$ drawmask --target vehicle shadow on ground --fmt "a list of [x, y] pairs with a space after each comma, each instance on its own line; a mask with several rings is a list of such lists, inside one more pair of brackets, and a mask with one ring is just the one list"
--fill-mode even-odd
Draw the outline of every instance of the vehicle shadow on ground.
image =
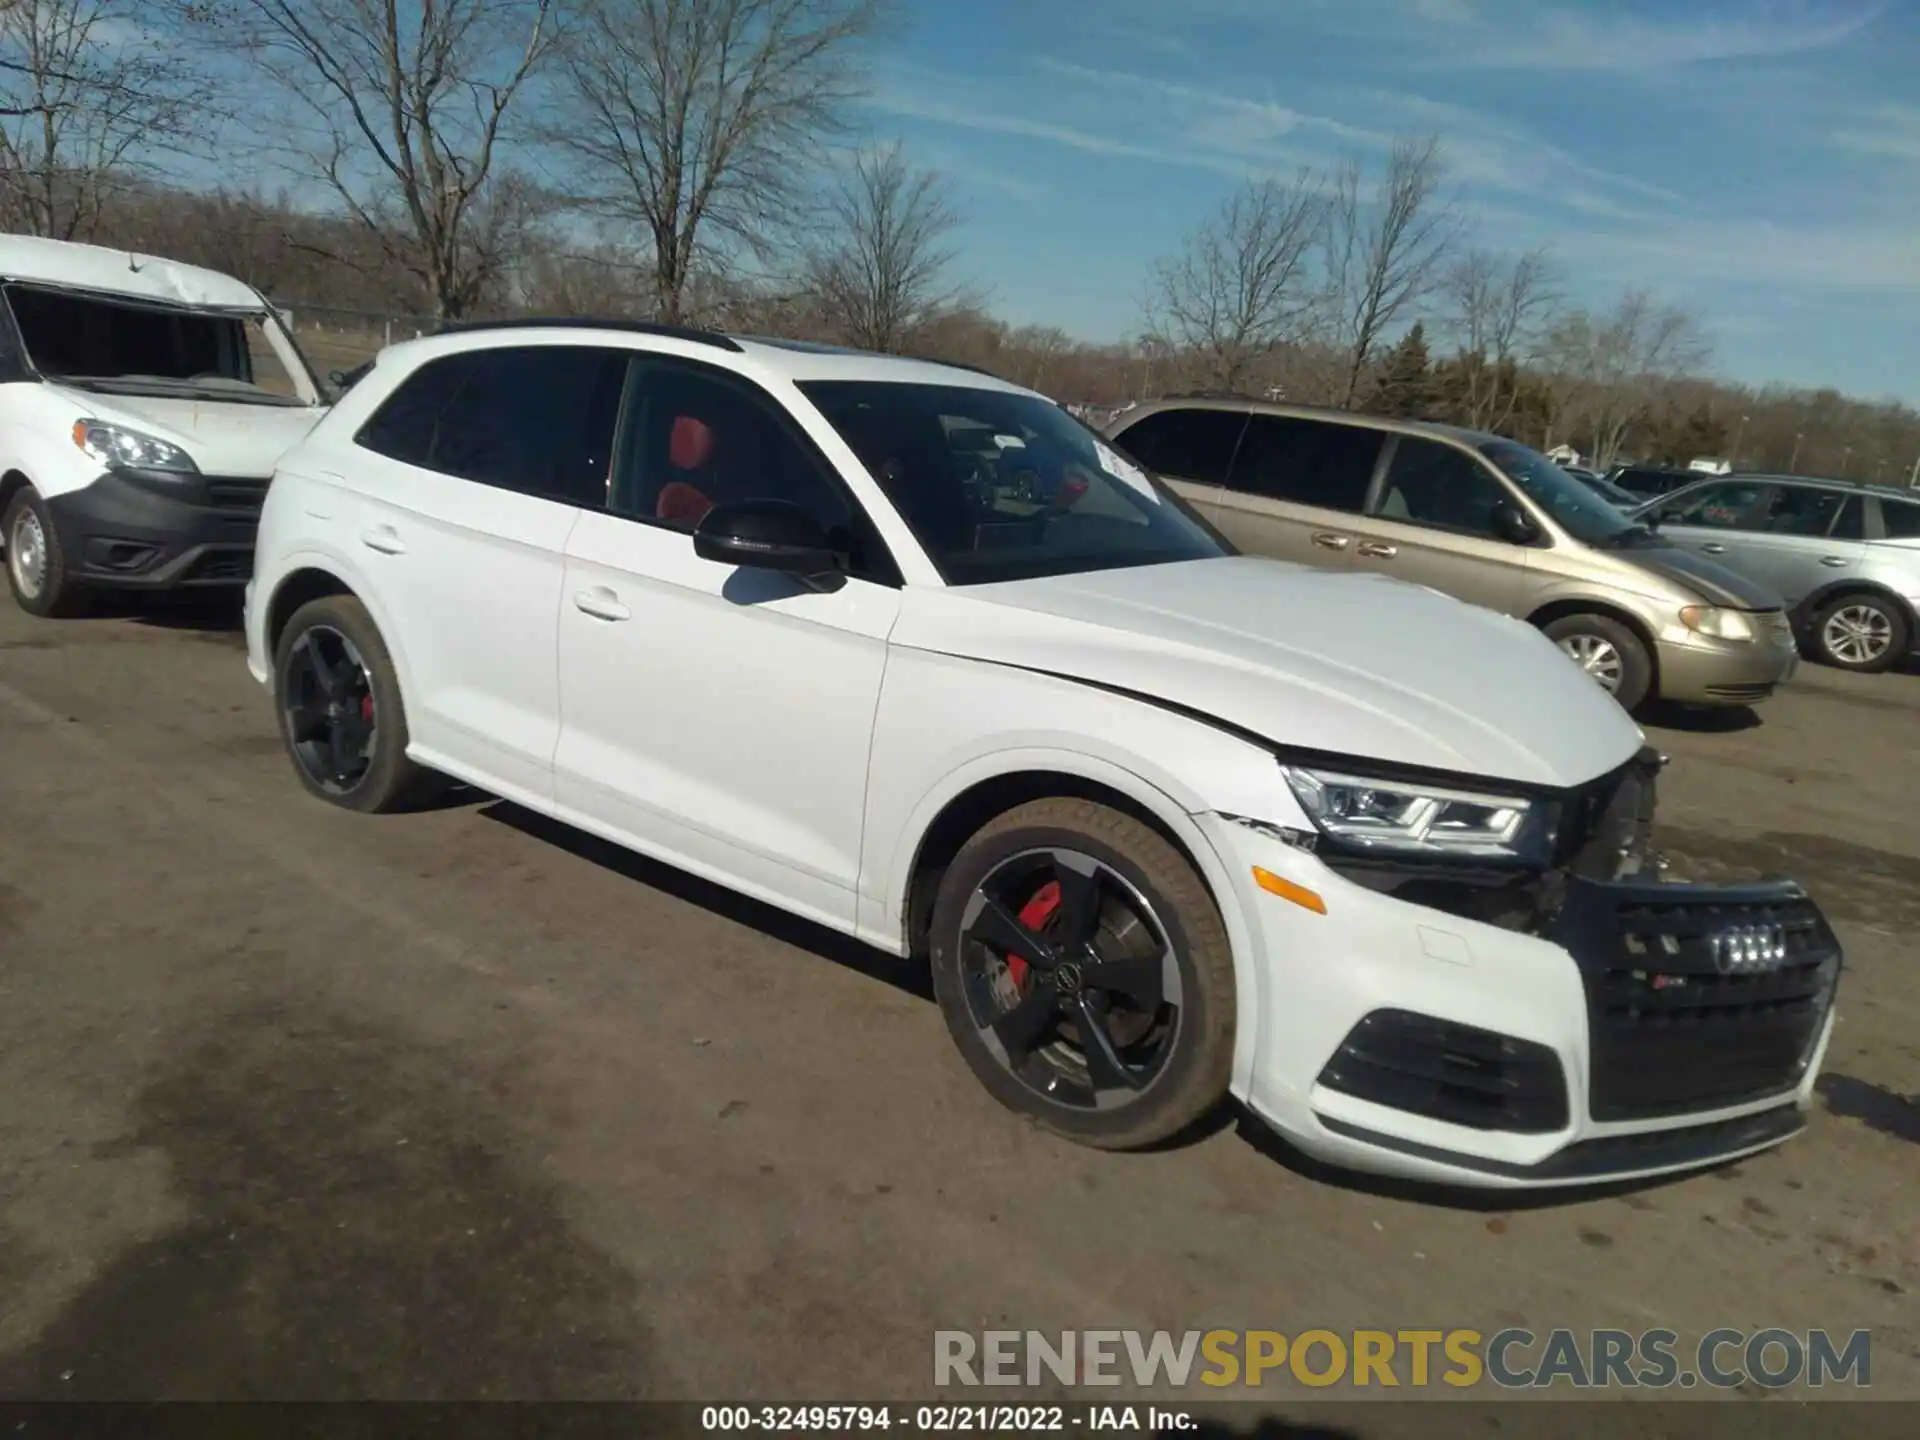
[[1858, 1119], [1869, 1128], [1910, 1144], [1920, 1145], [1920, 1102], [1877, 1084], [1843, 1074], [1829, 1072], [1816, 1081], [1815, 1088], [1825, 1101], [1831, 1113], [1842, 1117]]
[[481, 808], [479, 814], [620, 875], [813, 954], [926, 1001], [934, 999], [925, 963], [892, 956], [870, 945], [586, 833], [501, 799]]
[[1654, 701], [1642, 708], [1636, 717], [1645, 727], [1701, 734], [1722, 734], [1737, 733], [1760, 727], [1766, 722], [1753, 707], [1735, 706], [1705, 708], [1684, 706], [1664, 701]]

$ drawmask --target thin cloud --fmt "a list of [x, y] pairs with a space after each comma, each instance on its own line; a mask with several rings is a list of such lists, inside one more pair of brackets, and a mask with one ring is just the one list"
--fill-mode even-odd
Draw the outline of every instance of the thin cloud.
[[1890, 103], [1875, 108], [1832, 136], [1834, 143], [1843, 149], [1868, 156], [1920, 162], [1920, 107], [1896, 103]]
[[1470, 39], [1463, 37], [1432, 63], [1445, 68], [1639, 74], [1702, 64], [1783, 57], [1832, 48], [1852, 40], [1887, 12], [1887, 0], [1856, 0], [1850, 4], [1811, 3], [1807, 0], [1748, 0], [1739, 4], [1721, 4], [1719, 13], [1654, 16], [1528, 4], [1489, 18]]

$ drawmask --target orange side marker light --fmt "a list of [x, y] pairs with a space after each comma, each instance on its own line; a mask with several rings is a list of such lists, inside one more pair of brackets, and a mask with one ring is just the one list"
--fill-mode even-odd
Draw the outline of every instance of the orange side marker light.
[[1318, 893], [1255, 865], [1252, 869], [1253, 877], [1259, 888], [1317, 914], [1326, 915], [1327, 909], [1323, 899]]

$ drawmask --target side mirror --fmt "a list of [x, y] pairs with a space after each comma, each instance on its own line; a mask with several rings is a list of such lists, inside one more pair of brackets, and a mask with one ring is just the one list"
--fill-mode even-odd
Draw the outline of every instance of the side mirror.
[[807, 510], [791, 502], [767, 499], [718, 504], [706, 512], [693, 532], [695, 554], [701, 558], [725, 564], [784, 572], [813, 583], [840, 575], [843, 559], [825, 530]]
[[1495, 506], [1491, 513], [1492, 528], [1496, 537], [1506, 542], [1521, 545], [1532, 545], [1540, 536], [1541, 532], [1535, 522], [1516, 504], [1509, 501], [1502, 501]]

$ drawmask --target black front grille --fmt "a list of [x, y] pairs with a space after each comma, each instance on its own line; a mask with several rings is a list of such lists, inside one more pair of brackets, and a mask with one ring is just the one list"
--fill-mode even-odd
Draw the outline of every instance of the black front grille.
[[261, 478], [207, 476], [204, 481], [209, 504], [217, 508], [258, 511], [263, 507], [270, 480]]
[[1319, 1083], [1333, 1090], [1396, 1109], [1479, 1130], [1548, 1133], [1565, 1128], [1570, 1117], [1563, 1069], [1551, 1048], [1489, 1031], [1401, 1010], [1377, 1010], [1356, 1025], [1319, 1075]]
[[[1799, 1084], [1833, 999], [1842, 963], [1840, 947], [1824, 917], [1799, 887], [1785, 880], [1735, 888], [1685, 885], [1606, 885], [1574, 880], [1550, 936], [1572, 953], [1581, 970], [1588, 1003], [1591, 1061], [1589, 1110], [1596, 1121], [1655, 1118], [1744, 1103], [1784, 1093]], [[1745, 973], [1724, 937], [1755, 928], [1776, 942], [1779, 951]]]

